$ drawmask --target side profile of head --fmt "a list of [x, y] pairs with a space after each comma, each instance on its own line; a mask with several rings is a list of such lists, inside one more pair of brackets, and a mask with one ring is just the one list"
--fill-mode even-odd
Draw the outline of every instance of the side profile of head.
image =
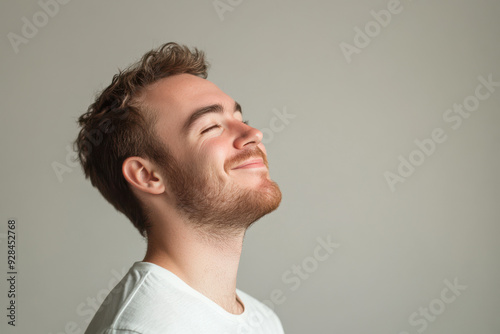
[[261, 142], [262, 133], [242, 120], [241, 106], [207, 79], [208, 64], [203, 52], [174, 43], [168, 43], [148, 52], [137, 62], [115, 75], [110, 85], [101, 92], [87, 110], [78, 120], [81, 129], [75, 142], [75, 147], [85, 175], [109, 203], [128, 217], [143, 237], [148, 237], [152, 230], [157, 213], [168, 207], [174, 210], [193, 226], [214, 234], [245, 229], [261, 217], [277, 208], [281, 200], [281, 193], [277, 184], [270, 179], [265, 148]]

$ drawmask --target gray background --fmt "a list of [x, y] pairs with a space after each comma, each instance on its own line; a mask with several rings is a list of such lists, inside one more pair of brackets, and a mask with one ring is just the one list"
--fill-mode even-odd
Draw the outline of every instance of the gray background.
[[[43, 23], [42, 7], [35, 1], [7, 1], [0, 3], [1, 60], [0, 141], [1, 157], [0, 222], [1, 271], [6, 275], [6, 230], [9, 217], [17, 220], [18, 245], [17, 327], [6, 325], [7, 289], [5, 278], [0, 281], [1, 333], [83, 333], [98, 303], [133, 262], [142, 260], [146, 245], [129, 221], [109, 205], [83, 176], [79, 166], [71, 165], [67, 149], [77, 134], [76, 118], [87, 109], [95, 93], [110, 83], [112, 75], [150, 49], [170, 40], [204, 49], [212, 65], [208, 78], [240, 103], [252, 126], [268, 130], [266, 143], [272, 177], [280, 186], [284, 196], [280, 208], [251, 227], [246, 236], [238, 277], [238, 287], [262, 301], [269, 300], [274, 289], [281, 290], [283, 297], [273, 305], [287, 333], [465, 333], [500, 334], [499, 190], [500, 86], [456, 129], [442, 118], [446, 111], [475, 93], [479, 75], [500, 82], [500, 3], [496, 1], [401, 1], [401, 9], [377, 35], [348, 62], [339, 45], [343, 42], [355, 45], [355, 27], [376, 29], [371, 11], [387, 9], [389, 1], [254, 1], [220, 0], [232, 8], [219, 17], [212, 1], [74, 1], [59, 5], [58, 12]], [[435, 128], [441, 128], [447, 138], [392, 192], [383, 173], [397, 173], [400, 155], [406, 159], [418, 148], [414, 141], [428, 139]], [[8, 38], [9, 32], [22, 36], [23, 16], [32, 23], [34, 14], [42, 27], [15, 50]], [[318, 237], [341, 245], [323, 262], [313, 259]], [[455, 279], [466, 288], [449, 303], [442, 303], [441, 292]], [[285, 124], [274, 121], [276, 110], [296, 116]], [[431, 321], [418, 314], [419, 310], [431, 307], [437, 315]], [[295, 264], [309, 270], [305, 279], [290, 271]], [[52, 164], [66, 165], [67, 171], [58, 179]], [[283, 276], [300, 280], [297, 290]], [[417, 326], [408, 319], [416, 311]]]

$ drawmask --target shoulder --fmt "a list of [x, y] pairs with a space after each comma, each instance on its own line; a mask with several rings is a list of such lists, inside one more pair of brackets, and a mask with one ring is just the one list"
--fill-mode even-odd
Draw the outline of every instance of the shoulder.
[[169, 322], [174, 322], [174, 316], [176, 312], [174, 303], [172, 301], [177, 298], [176, 290], [172, 285], [168, 284], [168, 277], [159, 276], [157, 271], [147, 266], [140, 263], [135, 263], [129, 271], [115, 287], [109, 293], [100, 306], [89, 325], [85, 334], [90, 333], [94, 334], [98, 333], [107, 334], [124, 334], [129, 333], [142, 334], [149, 324], [154, 325], [156, 321]]

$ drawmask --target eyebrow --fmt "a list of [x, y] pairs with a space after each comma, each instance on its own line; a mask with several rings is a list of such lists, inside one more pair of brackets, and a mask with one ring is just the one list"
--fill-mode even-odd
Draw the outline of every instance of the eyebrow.
[[[202, 117], [209, 113], [223, 113], [223, 106], [220, 104], [212, 104], [214, 105], [205, 106], [196, 110], [192, 113], [188, 119], [184, 124], [182, 128], [182, 133], [187, 134], [190, 132], [195, 122]], [[235, 101], [234, 108], [234, 112], [239, 111], [242, 115], [242, 109], [239, 103]]]

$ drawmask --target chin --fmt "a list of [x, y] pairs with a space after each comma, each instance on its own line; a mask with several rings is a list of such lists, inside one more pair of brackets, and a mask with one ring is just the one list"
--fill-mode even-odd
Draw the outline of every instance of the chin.
[[280, 189], [277, 183], [273, 181], [268, 179], [266, 183], [263, 187], [263, 189], [259, 190], [260, 195], [262, 198], [262, 204], [264, 215], [269, 213], [277, 209], [281, 202], [282, 198], [282, 194]]

